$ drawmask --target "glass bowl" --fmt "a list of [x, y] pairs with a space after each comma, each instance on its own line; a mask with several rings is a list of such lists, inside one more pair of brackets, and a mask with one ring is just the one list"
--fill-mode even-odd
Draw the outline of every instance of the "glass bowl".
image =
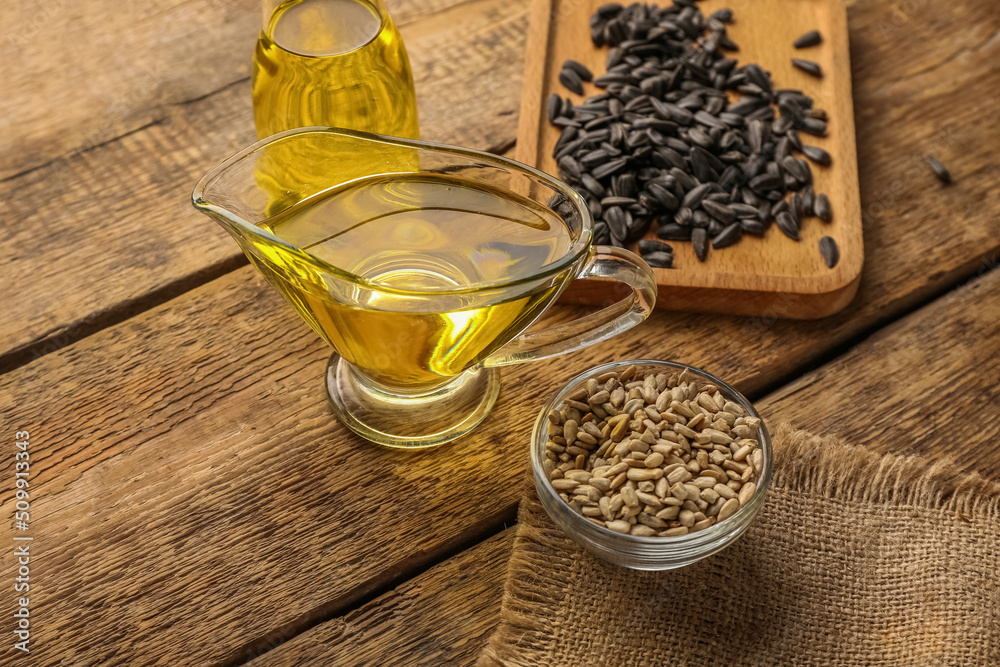
[[729, 517], [702, 530], [678, 536], [660, 536], [646, 537], [618, 533], [593, 522], [573, 509], [560, 497], [547, 478], [543, 467], [548, 439], [548, 416], [551, 411], [560, 407], [568, 396], [585, 387], [588, 379], [613, 371], [618, 372], [635, 365], [638, 374], [665, 372], [670, 374], [682, 372], [716, 385], [726, 399], [741, 406], [749, 417], [760, 417], [750, 402], [731, 386], [703, 370], [680, 363], [652, 360], [626, 360], [613, 362], [592, 368], [574, 377], [548, 401], [541, 410], [534, 426], [531, 450], [531, 461], [537, 493], [541, 503], [553, 521], [573, 539], [595, 556], [612, 563], [637, 570], [663, 570], [684, 567], [726, 548], [744, 533], [763, 505], [772, 475], [772, 446], [765, 424], [761, 420], [758, 439], [763, 458], [762, 468], [756, 481], [756, 489], [750, 500]]

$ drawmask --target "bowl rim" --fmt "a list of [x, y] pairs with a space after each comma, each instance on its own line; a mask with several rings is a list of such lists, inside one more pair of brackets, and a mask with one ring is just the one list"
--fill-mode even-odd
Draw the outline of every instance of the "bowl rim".
[[[651, 359], [630, 359], [609, 362], [590, 368], [576, 375], [550, 396], [537, 416], [532, 432], [530, 459], [536, 486], [543, 485], [566, 510], [571, 521], [590, 539], [586, 533], [596, 533], [623, 543], [644, 547], [667, 546], [693, 546], [698, 543], [712, 543], [731, 534], [733, 528], [749, 522], [760, 508], [770, 486], [773, 470], [773, 451], [769, 433], [763, 419], [748, 399], [740, 392], [714, 375], [700, 368], [679, 362]], [[565, 397], [588, 379], [612, 370], [623, 369], [633, 365], [666, 368], [681, 372], [685, 370], [716, 385], [722, 391], [731, 395], [748, 414], [761, 420], [758, 437], [759, 445], [764, 454], [764, 462], [753, 496], [730, 517], [705, 529], [677, 536], [638, 536], [616, 532], [592, 522], [574, 510], [560, 497], [545, 475], [542, 466], [545, 444], [548, 440], [548, 415]], [[561, 528], [566, 529], [556, 517], [551, 517]]]

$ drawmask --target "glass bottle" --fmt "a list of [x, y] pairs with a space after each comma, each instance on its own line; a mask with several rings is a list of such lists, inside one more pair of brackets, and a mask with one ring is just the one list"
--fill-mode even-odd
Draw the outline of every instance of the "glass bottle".
[[381, 0], [263, 0], [263, 26], [253, 57], [252, 88], [254, 115], [258, 139], [287, 129], [316, 125], [340, 127], [408, 138], [419, 138], [416, 103], [411, 68], [400, 34]]

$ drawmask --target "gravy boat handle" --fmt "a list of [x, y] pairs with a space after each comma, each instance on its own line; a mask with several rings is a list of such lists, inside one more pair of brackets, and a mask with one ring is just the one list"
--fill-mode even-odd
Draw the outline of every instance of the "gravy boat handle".
[[648, 317], [656, 301], [657, 285], [651, 269], [640, 257], [629, 251], [611, 246], [594, 246], [590, 259], [576, 278], [608, 278], [624, 283], [633, 291], [624, 298], [601, 310], [569, 322], [535, 331], [525, 332], [481, 362], [484, 367], [504, 366], [532, 360], [542, 359], [581, 349], [608, 339], [637, 325]]

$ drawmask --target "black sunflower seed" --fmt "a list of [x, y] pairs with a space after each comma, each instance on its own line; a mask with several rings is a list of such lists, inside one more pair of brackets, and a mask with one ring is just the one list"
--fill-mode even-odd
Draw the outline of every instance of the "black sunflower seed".
[[670, 211], [676, 210], [680, 204], [677, 198], [666, 188], [661, 185], [655, 183], [651, 183], [646, 187], [656, 200], [666, 209]]
[[600, 202], [603, 207], [619, 206], [623, 207], [627, 207], [638, 202], [636, 199], [628, 197], [614, 196], [609, 196], [601, 199]]
[[758, 64], [749, 64], [743, 68], [747, 75], [749, 80], [770, 95], [772, 88], [769, 76]]
[[725, 224], [729, 224], [735, 221], [737, 217], [736, 212], [727, 205], [707, 199], [701, 202], [702, 208], [714, 218]]
[[687, 192], [682, 201], [682, 206], [688, 208], [692, 209], [698, 206], [704, 198], [712, 189], [714, 185], [710, 183], [705, 183], [696, 186]]
[[806, 117], [801, 120], [798, 125], [798, 128], [805, 132], [814, 136], [823, 136], [826, 134], [827, 124], [826, 122], [816, 118]]
[[712, 169], [719, 171], [725, 168], [726, 165], [717, 157], [713, 153], [698, 146], [692, 147], [692, 154], [700, 152], [707, 163]]
[[633, 197], [638, 194], [638, 190], [635, 176], [630, 173], [623, 173], [614, 177], [612, 187], [615, 195], [625, 197]]
[[767, 99], [763, 97], [744, 96], [727, 108], [727, 112], [745, 117], [763, 107], [766, 107], [769, 103]]
[[714, 249], [721, 249], [733, 245], [739, 241], [742, 235], [742, 228], [739, 222], [735, 222], [725, 227], [715, 235], [711, 242]]
[[738, 45], [725, 33], [721, 33], [718, 40], [718, 44], [719, 48], [729, 51], [738, 51], [739, 49]]
[[742, 181], [741, 174], [739, 168], [733, 165], [729, 165], [720, 175], [719, 182], [720, 186], [726, 189], [730, 189], [738, 184]]
[[618, 15], [623, 9], [623, 5], [616, 3], [608, 3], [600, 6], [597, 10], [597, 15], [602, 18], [606, 19]]
[[795, 67], [817, 78], [822, 78], [823, 75], [822, 70], [819, 64], [809, 60], [793, 58], [792, 63]]
[[599, 221], [595, 223], [594, 230], [594, 238], [596, 243], [604, 245], [609, 244], [611, 241], [610, 232], [607, 225], [604, 221]]
[[812, 185], [807, 185], [802, 191], [802, 203], [804, 214], [808, 216], [811, 216], [815, 214], [814, 207], [815, 197], [815, 193]]
[[801, 228], [802, 222], [805, 216], [801, 195], [798, 193], [794, 193], [788, 200], [789, 211], [793, 216], [797, 225]]
[[743, 232], [743, 233], [758, 236], [763, 236], [766, 230], [764, 223], [763, 223], [758, 220], [744, 219], [740, 219], [739, 224]]
[[600, 179], [615, 173], [623, 169], [629, 160], [623, 156], [609, 161], [594, 168], [591, 173], [595, 178]]
[[786, 156], [781, 162], [781, 166], [799, 182], [806, 182], [810, 179], [809, 167], [792, 156]]
[[578, 128], [572, 127], [568, 127], [563, 129], [561, 134], [555, 145], [553, 153], [554, 155], [558, 155], [562, 148], [568, 144], [576, 138], [578, 133]]
[[552, 92], [547, 101], [547, 114], [549, 121], [552, 121], [559, 117], [562, 107], [562, 98], [557, 94]]
[[657, 252], [664, 252], [669, 254], [673, 254], [673, 247], [666, 243], [653, 239], [641, 239], [638, 243], [638, 248], [640, 253]]
[[833, 215], [832, 209], [828, 198], [826, 194], [817, 194], [813, 203], [813, 208], [815, 215], [825, 222], [829, 222], [832, 221]]
[[665, 252], [650, 252], [641, 255], [648, 265], [655, 268], [672, 268], [673, 264], [673, 255]]
[[693, 219], [693, 209], [686, 207], [681, 207], [674, 215], [674, 222], [683, 226], [691, 226]]
[[835, 240], [828, 236], [823, 236], [819, 242], [819, 249], [822, 257], [826, 265], [830, 268], [834, 268], [837, 264], [839, 260], [839, 249]]
[[928, 161], [934, 173], [941, 182], [945, 184], [951, 184], [951, 177], [950, 173], [937, 159], [932, 156], [928, 156]]
[[760, 193], [777, 189], [783, 187], [783, 180], [779, 175], [768, 172], [756, 176], [749, 181], [750, 188]]
[[750, 218], [758, 216], [758, 208], [752, 205], [739, 202], [735, 202], [730, 204], [729, 203], [729, 208], [735, 213], [738, 218]]
[[586, 66], [572, 59], [568, 59], [563, 64], [563, 69], [569, 69], [577, 73], [577, 74], [582, 81], [592, 81], [593, 77], [592, 73]]
[[581, 178], [582, 185], [591, 193], [598, 198], [605, 196], [606, 192], [605, 188], [589, 173], [584, 173]]
[[572, 156], [566, 155], [558, 160], [557, 163], [561, 175], [565, 174], [566, 176], [578, 181], [582, 175], [582, 168], [581, 163], [574, 159]]
[[772, 204], [768, 201], [764, 201], [759, 205], [757, 219], [763, 224], [768, 224], [772, 219]]
[[802, 151], [803, 145], [800, 136], [796, 129], [790, 129], [786, 132], [786, 136], [789, 141], [790, 145], [796, 150]]
[[603, 149], [595, 149], [579, 157], [578, 161], [581, 166], [586, 169], [592, 169], [607, 162], [610, 157], [611, 157], [607, 151]]
[[689, 241], [691, 238], [691, 228], [682, 226], [675, 223], [667, 223], [659, 227], [656, 233], [659, 238], [674, 241]]
[[691, 233], [691, 240], [693, 248], [697, 258], [701, 261], [705, 261], [708, 253], [708, 234], [706, 230], [702, 228], [694, 228]]
[[798, 49], [806, 48], [818, 45], [822, 42], [822, 37], [818, 30], [812, 30], [802, 35], [794, 41], [793, 46]]
[[829, 166], [832, 160], [830, 154], [825, 150], [816, 146], [803, 145], [802, 151], [810, 160], [822, 166]]
[[683, 169], [686, 165], [683, 157], [674, 150], [665, 146], [655, 150], [652, 156], [652, 160], [655, 165], [661, 168], [667, 169], [674, 167]]
[[764, 147], [763, 124], [760, 120], [754, 119], [747, 122], [747, 140], [753, 153], [761, 153]]
[[773, 121], [772, 126], [772, 134], [777, 135], [783, 135], [792, 127], [793, 119], [787, 116], [781, 116]]
[[791, 214], [787, 211], [783, 211], [778, 213], [775, 219], [779, 229], [788, 237], [796, 241], [799, 241], [799, 229]]
[[559, 73], [559, 81], [568, 89], [572, 92], [582, 95], [584, 91], [580, 74], [571, 69], [565, 68]]
[[587, 202], [588, 208], [594, 218], [598, 219], [602, 216], [603, 212], [603, 208], [600, 203], [600, 202], [595, 199], [588, 199]]
[[699, 146], [707, 148], [712, 146], [714, 142], [710, 134], [698, 128], [692, 128], [688, 131], [687, 135], [693, 143]]
[[556, 117], [552, 122], [553, 125], [563, 128], [570, 127], [578, 128], [582, 127], [581, 123], [575, 120], [564, 117]]
[[722, 23], [731, 23], [733, 20], [733, 14], [732, 10], [727, 8], [723, 8], [716, 11], [710, 16]]
[[716, 116], [703, 110], [699, 110], [694, 115], [694, 120], [708, 127], [716, 127], [722, 129], [728, 129], [728, 125]]
[[698, 209], [693, 212], [692, 217], [692, 224], [694, 227], [707, 228], [711, 225], [712, 219], [704, 210]]
[[690, 151], [690, 145], [685, 141], [677, 137], [668, 137], [667, 140], [666, 146], [680, 153], [685, 154]]
[[692, 176], [682, 169], [676, 168], [671, 168], [668, 172], [682, 188], [684, 191], [688, 191], [700, 184]]
[[714, 182], [719, 180], [719, 174], [710, 165], [703, 151], [692, 151], [690, 158], [691, 162], [691, 169], [695, 177], [703, 183]]
[[561, 111], [559, 115], [564, 116], [571, 116], [574, 108], [571, 99], [567, 97], [563, 99]]
[[603, 219], [607, 223], [612, 236], [619, 239], [625, 239], [628, 233], [626, 214], [620, 207], [611, 207], [604, 211]]
[[663, 208], [659, 201], [650, 193], [643, 191], [638, 196], [638, 205], [646, 212], [650, 212], [650, 213], [659, 211]]

